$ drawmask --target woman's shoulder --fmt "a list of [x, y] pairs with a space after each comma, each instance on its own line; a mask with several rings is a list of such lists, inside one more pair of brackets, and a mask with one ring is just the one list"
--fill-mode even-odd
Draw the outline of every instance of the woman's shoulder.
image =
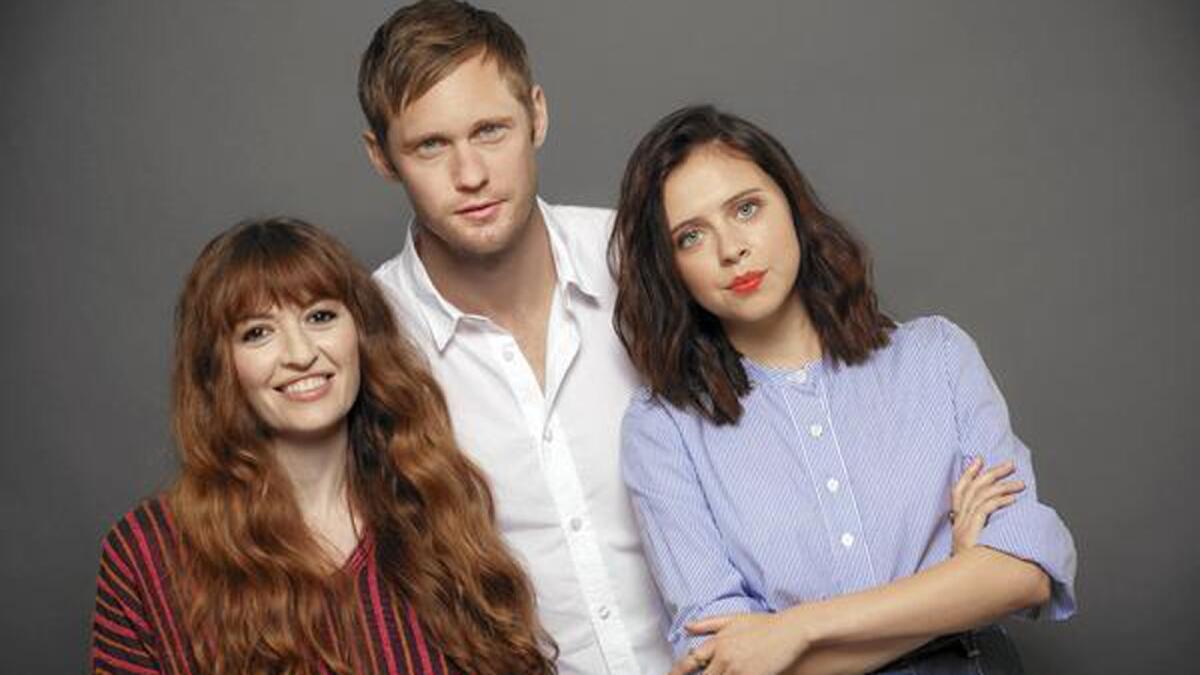
[[947, 354], [974, 344], [970, 337], [962, 328], [946, 317], [939, 315], [928, 315], [898, 323], [891, 335], [889, 344], [882, 352], [901, 358], [932, 358], [940, 362]]
[[677, 445], [687, 438], [694, 438], [706, 424], [706, 419], [694, 409], [677, 406], [644, 385], [636, 389], [624, 414], [621, 429], [624, 451], [628, 452], [631, 448], [644, 447], [649, 440], [650, 445]]
[[941, 343], [949, 331], [962, 331], [958, 326], [945, 316], [934, 314], [914, 318], [898, 323], [892, 334], [893, 342], [903, 345]]
[[623, 423], [627, 427], [656, 427], [664, 425], [677, 426], [703, 420], [703, 416], [696, 410], [675, 405], [643, 383], [636, 388], [626, 409]]
[[665, 417], [669, 416], [666, 407], [671, 405], [658, 396], [647, 386], [642, 384], [635, 389], [625, 410], [623, 417], [623, 427], [627, 429], [644, 425]]
[[850, 372], [860, 372], [859, 377], [864, 376], [874, 378], [881, 375], [892, 381], [899, 382], [928, 383], [944, 379], [946, 373], [955, 369], [953, 364], [975, 349], [974, 343], [965, 331], [948, 318], [938, 315], [930, 315], [899, 322], [889, 336], [889, 344], [872, 354], [871, 358], [859, 368], [852, 368]]
[[166, 495], [159, 495], [143, 500], [127, 511], [110, 526], [101, 543], [101, 559], [130, 570], [149, 566], [156, 569], [162, 569], [175, 547], [175, 528]]

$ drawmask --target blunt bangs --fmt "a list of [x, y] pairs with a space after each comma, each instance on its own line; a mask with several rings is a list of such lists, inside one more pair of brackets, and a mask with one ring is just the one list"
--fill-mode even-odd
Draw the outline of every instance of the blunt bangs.
[[215, 318], [226, 334], [231, 332], [237, 323], [249, 317], [265, 313], [276, 307], [291, 305], [302, 308], [321, 300], [330, 299], [345, 303], [350, 293], [351, 283], [348, 272], [311, 233], [293, 229], [250, 227], [238, 233], [230, 243], [230, 249], [222, 269], [215, 270], [212, 296], [206, 304], [220, 314]]

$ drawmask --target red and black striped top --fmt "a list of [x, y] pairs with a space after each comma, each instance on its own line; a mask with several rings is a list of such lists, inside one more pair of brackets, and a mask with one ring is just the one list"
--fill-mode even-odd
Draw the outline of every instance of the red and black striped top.
[[[195, 661], [172, 589], [168, 565], [177, 542], [170, 514], [160, 500], [150, 500], [133, 509], [112, 527], [102, 544], [92, 636], [92, 671], [125, 675], [203, 675], [207, 671]], [[354, 629], [359, 654], [372, 675], [452, 675], [460, 672], [427, 637], [411, 606], [398, 597], [379, 572], [371, 537], [365, 537], [345, 565], [354, 573], [359, 618]], [[315, 664], [317, 672], [327, 672], [321, 664]]]

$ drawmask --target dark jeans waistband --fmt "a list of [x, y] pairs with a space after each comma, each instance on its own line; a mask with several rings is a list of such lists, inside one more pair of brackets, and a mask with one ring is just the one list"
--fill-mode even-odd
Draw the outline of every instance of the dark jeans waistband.
[[998, 625], [990, 625], [978, 629], [940, 636], [873, 672], [880, 673], [906, 669], [921, 673], [958, 672], [953, 664], [960, 664], [965, 668], [971, 663], [977, 664], [970, 672], [983, 672], [989, 675], [1020, 675], [1024, 672], [1015, 648], [1004, 629]]

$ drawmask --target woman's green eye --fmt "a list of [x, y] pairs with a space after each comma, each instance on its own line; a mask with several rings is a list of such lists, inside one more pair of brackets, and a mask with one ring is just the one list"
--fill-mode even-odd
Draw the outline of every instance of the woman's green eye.
[[701, 236], [700, 232], [697, 230], [688, 230], [679, 235], [676, 242], [678, 247], [682, 249], [689, 248], [699, 243]]
[[738, 205], [736, 211], [736, 216], [741, 220], [747, 220], [754, 216], [760, 206], [757, 203], [752, 201], [747, 201]]

